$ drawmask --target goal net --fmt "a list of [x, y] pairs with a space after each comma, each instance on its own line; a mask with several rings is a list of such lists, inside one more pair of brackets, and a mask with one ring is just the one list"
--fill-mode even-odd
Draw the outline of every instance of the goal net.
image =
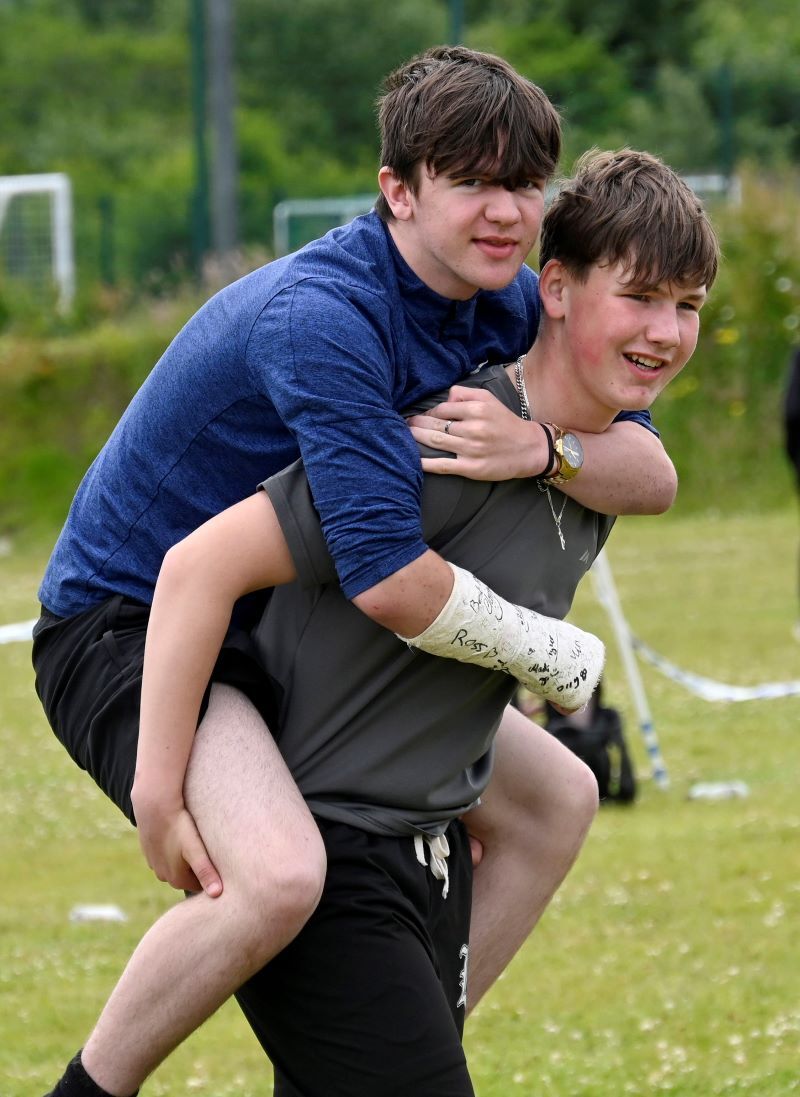
[[0, 176], [0, 283], [6, 279], [19, 281], [44, 298], [51, 296], [55, 287], [57, 305], [60, 311], [68, 311], [74, 295], [75, 285], [71, 190], [69, 178], [61, 172], [37, 175]]
[[345, 224], [358, 215], [368, 212], [375, 205], [376, 197], [375, 193], [367, 195], [358, 195], [335, 198], [309, 199], [289, 199], [276, 204], [273, 213], [273, 231], [275, 254], [280, 257], [319, 237], [335, 226]]

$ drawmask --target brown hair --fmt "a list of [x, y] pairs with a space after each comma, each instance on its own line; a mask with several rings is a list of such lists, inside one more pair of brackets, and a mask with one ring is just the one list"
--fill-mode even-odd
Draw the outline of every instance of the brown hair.
[[654, 286], [668, 281], [681, 286], [702, 285], [710, 288], [716, 276], [720, 256], [717, 237], [699, 198], [686, 182], [655, 156], [624, 148], [617, 152], [592, 150], [578, 160], [575, 174], [563, 184], [544, 217], [540, 249], [540, 267], [553, 258], [560, 260], [577, 278], [584, 280], [591, 265], [624, 263], [628, 268], [628, 281], [639, 286]]
[[[558, 111], [540, 88], [523, 77], [501, 58], [462, 47], [439, 46], [428, 50], [391, 73], [384, 82], [384, 93], [378, 102], [381, 139], [381, 162], [416, 194], [421, 164], [434, 174], [445, 172], [486, 174], [512, 188], [531, 178], [547, 179], [554, 173], [560, 152], [561, 135]], [[385, 221], [393, 216], [383, 195], [379, 197], [376, 209]]]

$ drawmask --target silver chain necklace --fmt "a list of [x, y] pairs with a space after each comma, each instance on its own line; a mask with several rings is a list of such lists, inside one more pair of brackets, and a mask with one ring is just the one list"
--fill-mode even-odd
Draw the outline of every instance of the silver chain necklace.
[[[529, 422], [532, 418], [532, 411], [524, 379], [524, 365], [525, 355], [517, 359], [514, 366], [515, 384], [520, 403], [522, 419]], [[553, 503], [549, 485], [545, 484], [539, 479], [537, 483], [540, 491], [546, 494], [549, 506], [555, 525], [562, 551], [565, 551], [566, 546], [561, 524], [568, 496], [564, 496], [560, 510], [557, 514]]]

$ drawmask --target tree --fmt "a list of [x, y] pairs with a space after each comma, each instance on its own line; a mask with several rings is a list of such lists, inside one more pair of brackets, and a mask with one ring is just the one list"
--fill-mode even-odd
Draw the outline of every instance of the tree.
[[564, 23], [544, 17], [519, 25], [497, 20], [481, 24], [472, 30], [469, 37], [471, 45], [501, 54], [529, 79], [541, 86], [561, 111], [564, 119], [565, 147], [563, 160], [567, 163], [592, 144], [613, 145], [626, 143], [622, 131], [622, 114], [632, 92], [622, 66], [605, 52], [599, 39], [592, 34], [577, 35]]
[[412, 0], [377, 6], [373, 0], [300, 0], [237, 0], [238, 30], [237, 55], [240, 63], [240, 100], [245, 107], [266, 107], [281, 119], [292, 150], [308, 146], [345, 161], [377, 157], [374, 105], [383, 76], [408, 57], [442, 40], [445, 24], [444, 4], [421, 0]]

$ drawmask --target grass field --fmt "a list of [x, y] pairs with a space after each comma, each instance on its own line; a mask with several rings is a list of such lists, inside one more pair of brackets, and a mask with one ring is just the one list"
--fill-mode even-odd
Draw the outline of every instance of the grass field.
[[[694, 1097], [730, 1094], [776, 1097], [800, 1091], [800, 967], [795, 936], [800, 918], [800, 798], [800, 697], [736, 704], [704, 703], [645, 666], [644, 681], [672, 783], [664, 792], [645, 779], [635, 807], [602, 810], [579, 862], [534, 936], [467, 1025], [466, 1044], [479, 1097], [615, 1097], [663, 1093]], [[63, 753], [44, 724], [33, 691], [27, 642], [0, 646], [0, 855], [8, 884], [0, 890], [0, 1097], [42, 1097], [80, 1043], [139, 936], [174, 897], [147, 874], [133, 833]], [[790, 638], [795, 612], [797, 515], [791, 507], [781, 514], [627, 520], [613, 535], [609, 558], [632, 631], [669, 659], [697, 673], [737, 685], [800, 678], [800, 645]], [[270, 1072], [236, 1009], [228, 1005], [163, 1066], [143, 1091], [155, 1097], [270, 1094]], [[587, 584], [577, 600], [573, 620], [604, 635], [610, 648], [605, 700], [622, 708], [637, 764], [644, 774], [648, 766], [607, 620]], [[0, 625], [33, 617], [42, 552], [14, 550], [0, 560]], [[686, 799], [694, 781], [745, 780], [750, 797], [714, 803]], [[118, 903], [128, 914], [127, 923], [71, 923], [70, 908], [88, 902]]]

